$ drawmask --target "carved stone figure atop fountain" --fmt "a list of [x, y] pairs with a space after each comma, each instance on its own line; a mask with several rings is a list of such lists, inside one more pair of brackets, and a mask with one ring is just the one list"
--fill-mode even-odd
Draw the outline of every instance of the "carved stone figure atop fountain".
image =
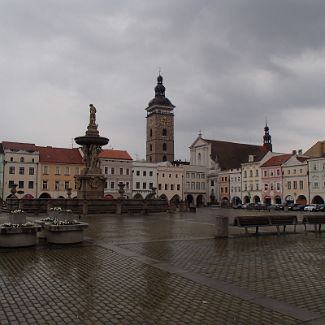
[[104, 187], [106, 178], [102, 174], [98, 157], [98, 154], [102, 151], [101, 147], [109, 142], [108, 138], [99, 136], [98, 126], [96, 123], [96, 108], [90, 103], [90, 113], [89, 122], [85, 136], [76, 137], [75, 142], [82, 146], [83, 157], [85, 166], [80, 175], [76, 175], [77, 197], [81, 199], [89, 199], [104, 198]]

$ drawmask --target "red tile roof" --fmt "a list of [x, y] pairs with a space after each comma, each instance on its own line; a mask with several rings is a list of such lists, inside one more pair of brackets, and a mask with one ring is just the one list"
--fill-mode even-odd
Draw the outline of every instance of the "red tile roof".
[[272, 157], [264, 163], [261, 167], [266, 167], [279, 166], [286, 162], [288, 160], [289, 160], [292, 155], [293, 154], [285, 154], [281, 155], [275, 156]]
[[11, 142], [7, 141], [3, 141], [2, 144], [2, 146], [3, 150], [24, 151], [33, 152], [37, 151], [37, 146], [36, 148], [35, 144], [27, 143]]
[[108, 149], [104, 149], [99, 155], [99, 158], [113, 159], [122, 160], [133, 160], [132, 158], [127, 151], [121, 150]]
[[212, 159], [218, 162], [222, 170], [232, 169], [240, 167], [242, 163], [247, 163], [250, 155], [254, 155], [255, 157], [254, 161], [259, 161], [264, 157], [267, 152], [266, 148], [262, 146], [237, 143], [222, 141], [202, 139], [211, 144], [211, 159]]
[[39, 161], [42, 163], [52, 163], [73, 164], [83, 164], [83, 160], [81, 155], [78, 149], [77, 148], [73, 149], [64, 148], [42, 147], [37, 147], [39, 152]]

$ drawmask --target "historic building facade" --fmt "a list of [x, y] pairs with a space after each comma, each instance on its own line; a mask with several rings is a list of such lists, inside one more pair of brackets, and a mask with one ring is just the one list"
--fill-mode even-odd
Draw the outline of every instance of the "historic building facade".
[[2, 173], [1, 178], [3, 179], [2, 184], [3, 184], [2, 189], [1, 196], [4, 200], [10, 196], [12, 187], [16, 185], [17, 195], [20, 198], [33, 198], [38, 197], [37, 178], [39, 159], [39, 155], [38, 148], [33, 144], [27, 143], [9, 142], [5, 141], [1, 143], [2, 161]]
[[67, 198], [70, 194], [72, 198], [77, 196], [77, 190], [75, 182], [75, 175], [79, 175], [84, 166], [83, 160], [80, 151], [76, 148], [72, 149], [66, 148], [57, 148], [48, 146], [46, 147], [37, 147], [39, 154], [38, 183], [38, 190], [39, 194], [38, 197], [43, 198]]
[[308, 173], [308, 163], [307, 161], [308, 157], [304, 156], [299, 156], [294, 153], [287, 161], [282, 164], [283, 182], [283, 201], [288, 204], [293, 203], [302, 204], [306, 204], [310, 202], [309, 194]]
[[133, 164], [132, 175], [133, 179], [132, 192], [132, 197], [136, 199], [144, 199], [152, 196], [157, 190], [157, 163], [150, 163], [143, 161], [134, 161]]
[[165, 95], [165, 88], [163, 84], [163, 78], [160, 74], [157, 79], [157, 85], [155, 88], [155, 96], [149, 103], [146, 109], [147, 113], [146, 120], [147, 118], [146, 129], [146, 161], [149, 162], [154, 163], [166, 161], [174, 161], [174, 115], [173, 111], [175, 107]]
[[111, 199], [119, 197], [118, 189], [119, 189], [118, 185], [120, 181], [124, 184], [125, 198], [132, 198], [132, 164], [133, 160], [127, 151], [123, 150], [103, 149], [99, 154], [99, 160], [103, 175], [106, 177], [106, 182], [104, 190], [104, 195], [107, 199]]
[[308, 165], [309, 185], [309, 202], [315, 204], [324, 204], [325, 200], [325, 157], [321, 157], [315, 158], [308, 159]]

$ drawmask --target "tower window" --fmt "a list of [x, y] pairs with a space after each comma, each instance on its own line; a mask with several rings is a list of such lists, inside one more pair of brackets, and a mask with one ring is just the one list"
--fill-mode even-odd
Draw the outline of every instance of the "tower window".
[[152, 144], [150, 144], [150, 151], [152, 151]]
[[150, 129], [150, 137], [152, 137], [152, 129]]
[[163, 157], [163, 161], [167, 161], [167, 158], [165, 154]]
[[167, 144], [165, 143], [164, 142], [162, 147], [163, 151], [166, 151], [167, 149]]
[[167, 130], [165, 127], [162, 131], [162, 135], [165, 136], [167, 136]]

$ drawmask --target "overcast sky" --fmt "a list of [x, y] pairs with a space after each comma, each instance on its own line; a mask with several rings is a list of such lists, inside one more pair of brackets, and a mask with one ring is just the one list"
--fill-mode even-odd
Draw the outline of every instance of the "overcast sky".
[[175, 158], [189, 159], [189, 148], [201, 129], [204, 138], [254, 144], [261, 144], [266, 117], [270, 128], [274, 152], [291, 152], [294, 148], [306, 150], [317, 141], [325, 139], [325, 1], [303, 0], [208, 0], [128, 0], [52, 0], [1, 0], [0, 5], [0, 96], [1, 100], [0, 141], [15, 141], [71, 148], [73, 138], [84, 134], [88, 123], [90, 102], [96, 107], [100, 134], [110, 139], [109, 145], [115, 149], [127, 150], [134, 159], [145, 157], [145, 109], [154, 92], [159, 68], [163, 77], [167, 96], [175, 106]]

